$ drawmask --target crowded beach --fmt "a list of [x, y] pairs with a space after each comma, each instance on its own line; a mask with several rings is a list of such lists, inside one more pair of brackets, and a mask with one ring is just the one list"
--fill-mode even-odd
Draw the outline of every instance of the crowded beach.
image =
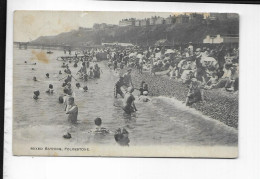
[[[60, 62], [60, 69], [57, 69], [57, 73], [62, 77], [59, 79], [60, 85], [63, 89], [63, 94], [60, 94], [57, 102], [64, 106], [64, 112], [67, 116], [67, 120], [71, 123], [77, 123], [78, 117], [78, 107], [74, 97], [74, 90], [79, 90], [83, 93], [88, 93], [89, 88], [87, 84], [90, 80], [96, 79], [97, 80], [102, 77], [102, 70], [97, 62], [103, 61], [110, 70], [119, 74], [118, 79], [114, 86], [114, 98], [118, 99], [123, 101], [121, 108], [122, 113], [131, 117], [138, 110], [134, 102], [139, 101], [144, 103], [148, 103], [152, 100], [153, 96], [161, 96], [174, 97], [183, 102], [183, 104], [189, 108], [194, 108], [209, 116], [221, 121], [230, 126], [237, 128], [237, 114], [231, 117], [231, 121], [218, 119], [222, 114], [217, 114], [213, 116], [205, 110], [206, 106], [212, 102], [208, 96], [214, 96], [214, 90], [221, 90], [221, 94], [225, 99], [225, 96], [233, 96], [237, 97], [238, 93], [239, 65], [239, 48], [228, 48], [223, 45], [219, 45], [214, 47], [196, 47], [191, 42], [184, 48], [171, 48], [163, 46], [159, 47], [138, 47], [140, 46], [126, 47], [114, 46], [102, 48], [93, 48], [77, 50], [74, 54], [71, 49], [64, 49], [64, 55], [55, 59]], [[119, 145], [128, 146], [130, 141], [128, 137], [129, 132], [124, 128], [119, 128], [114, 132], [102, 126], [102, 118], [98, 117], [92, 120], [96, 128], [87, 132], [94, 135], [102, 135], [113, 134], [115, 140]], [[33, 99], [37, 101], [41, 98], [39, 94], [44, 93], [51, 95], [55, 92], [53, 84], [49, 84], [46, 91], [36, 90], [33, 93]], [[62, 136], [65, 140], [73, 137], [68, 131]], [[46, 69], [45, 79], [51, 78], [47, 68]], [[33, 76], [32, 81], [38, 81], [37, 76]], [[77, 72], [73, 74], [71, 68], [75, 68]], [[76, 81], [75, 86], [71, 84], [72, 79]], [[228, 109], [223, 109], [222, 113], [226, 113]], [[24, 64], [30, 64], [26, 60]], [[212, 108], [218, 108], [216, 105]], [[32, 65], [37, 66], [34, 62]]]

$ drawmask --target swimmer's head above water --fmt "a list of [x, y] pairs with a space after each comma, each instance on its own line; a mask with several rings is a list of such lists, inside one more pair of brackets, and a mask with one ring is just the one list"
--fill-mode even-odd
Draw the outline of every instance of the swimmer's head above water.
[[96, 126], [101, 126], [102, 122], [101, 117], [100, 119], [99, 117], [94, 120]]
[[76, 83], [76, 87], [79, 88], [80, 87], [80, 83]]

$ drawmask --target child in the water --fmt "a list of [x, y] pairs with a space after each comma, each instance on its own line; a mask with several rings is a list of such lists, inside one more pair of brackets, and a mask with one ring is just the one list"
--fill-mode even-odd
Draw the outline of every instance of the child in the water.
[[49, 73], [46, 73], [46, 78], [49, 78]]
[[103, 127], [101, 127], [102, 123], [102, 119], [98, 117], [98, 118], [95, 119], [94, 122], [96, 126], [95, 129], [91, 130], [90, 132], [94, 134], [98, 134], [105, 135], [113, 132], [111, 132], [111, 131]]
[[53, 94], [54, 90], [53, 89], [53, 85], [51, 84], [49, 84], [49, 88], [46, 92], [46, 93], [51, 94]]
[[33, 80], [33, 81], [37, 81], [37, 79], [34, 75]]
[[142, 93], [144, 94], [139, 97], [139, 101], [143, 102], [147, 102], [150, 101], [149, 96], [148, 98], [148, 93], [149, 92], [145, 91]]
[[34, 92], [33, 99], [38, 100], [36, 99], [40, 99], [39, 98], [40, 93], [39, 90], [35, 91]]

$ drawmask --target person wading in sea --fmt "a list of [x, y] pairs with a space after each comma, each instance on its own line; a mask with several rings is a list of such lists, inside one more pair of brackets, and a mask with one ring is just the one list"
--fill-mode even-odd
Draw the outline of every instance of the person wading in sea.
[[124, 98], [124, 94], [121, 89], [121, 87], [123, 84], [123, 77], [120, 77], [118, 81], [116, 83], [114, 89], [114, 96], [116, 99], [118, 94], [123, 98]]
[[136, 111], [137, 111], [136, 107], [134, 103], [135, 98], [134, 97], [132, 93], [134, 90], [134, 88], [133, 87], [129, 87], [127, 91], [127, 92], [124, 97], [123, 110], [128, 114], [130, 114]]
[[67, 102], [68, 102], [67, 106], [66, 107], [66, 114], [68, 114], [68, 121], [72, 123], [76, 123], [77, 121], [78, 112], [78, 108], [76, 104], [74, 103], [74, 99], [73, 97], [69, 97]]
[[132, 81], [131, 75], [132, 69], [128, 69], [127, 71], [128, 72], [123, 75], [123, 80], [124, 84], [127, 88], [131, 86], [133, 86]]

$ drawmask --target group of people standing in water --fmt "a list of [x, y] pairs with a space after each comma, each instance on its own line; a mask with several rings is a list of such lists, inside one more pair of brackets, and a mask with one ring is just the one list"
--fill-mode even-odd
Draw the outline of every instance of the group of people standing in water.
[[[125, 112], [127, 114], [132, 115], [130, 114], [137, 111], [137, 109], [134, 102], [135, 100], [135, 98], [133, 94], [131, 93], [133, 93], [135, 89], [133, 86], [131, 75], [132, 69], [128, 69], [126, 73], [124, 75], [120, 76], [118, 81], [115, 83], [114, 94], [115, 98], [117, 98], [119, 94], [124, 100], [123, 101], [123, 106], [122, 108]], [[142, 95], [147, 96], [148, 94], [148, 86], [143, 80], [139, 89], [138, 89], [140, 93], [139, 97], [140, 99]], [[148, 100], [143, 100], [143, 102], [148, 102]], [[124, 91], [126, 92], [123, 92]]]
[[[80, 59], [76, 57], [69, 61], [62, 61], [60, 68], [61, 68], [56, 76], [61, 83], [61, 86], [63, 90], [63, 94], [59, 95], [58, 102], [64, 105], [64, 109], [66, 116], [67, 114], [67, 119], [69, 123], [73, 124], [77, 123], [78, 119], [78, 113], [79, 109], [76, 103], [74, 90], [78, 90], [84, 92], [88, 92], [88, 86], [86, 85], [86, 81], [90, 80], [95, 78], [96, 79], [100, 78], [102, 71], [97, 62], [93, 62], [93, 56], [86, 56]], [[119, 144], [123, 146], [128, 146], [130, 141], [128, 137], [128, 131], [124, 128], [119, 128], [114, 132], [102, 127], [102, 120], [99, 116], [94, 120], [95, 128], [88, 132], [95, 135], [101, 135], [114, 134], [115, 141]], [[132, 86], [131, 75], [131, 69], [129, 69], [129, 73], [125, 74], [123, 78], [126, 83], [129, 90], [124, 94], [122, 93], [126, 100], [123, 108], [125, 112], [129, 114], [133, 111], [131, 107], [133, 103], [134, 98], [132, 94], [134, 88], [130, 89], [130, 83]], [[50, 95], [54, 94], [54, 88], [53, 84], [49, 84], [46, 94]], [[34, 91], [33, 99], [38, 101], [40, 94], [40, 90]], [[63, 136], [63, 138], [68, 139], [72, 138], [71, 132], [67, 131]], [[72, 70], [71, 67], [76, 68], [78, 67], [77, 63], [81, 63], [80, 69], [75, 72], [76, 76], [75, 77], [72, 73], [76, 70]], [[52, 75], [50, 73], [46, 73], [45, 76], [46, 79], [52, 78]], [[72, 82], [73, 78], [75, 81], [75, 87], [72, 87]], [[40, 81], [34, 75], [33, 81]], [[136, 112], [137, 110], [135, 107], [134, 109]], [[83, 87], [81, 83], [84, 83]], [[62, 78], [61, 76], [65, 74]], [[72, 65], [68, 64], [72, 63]]]

